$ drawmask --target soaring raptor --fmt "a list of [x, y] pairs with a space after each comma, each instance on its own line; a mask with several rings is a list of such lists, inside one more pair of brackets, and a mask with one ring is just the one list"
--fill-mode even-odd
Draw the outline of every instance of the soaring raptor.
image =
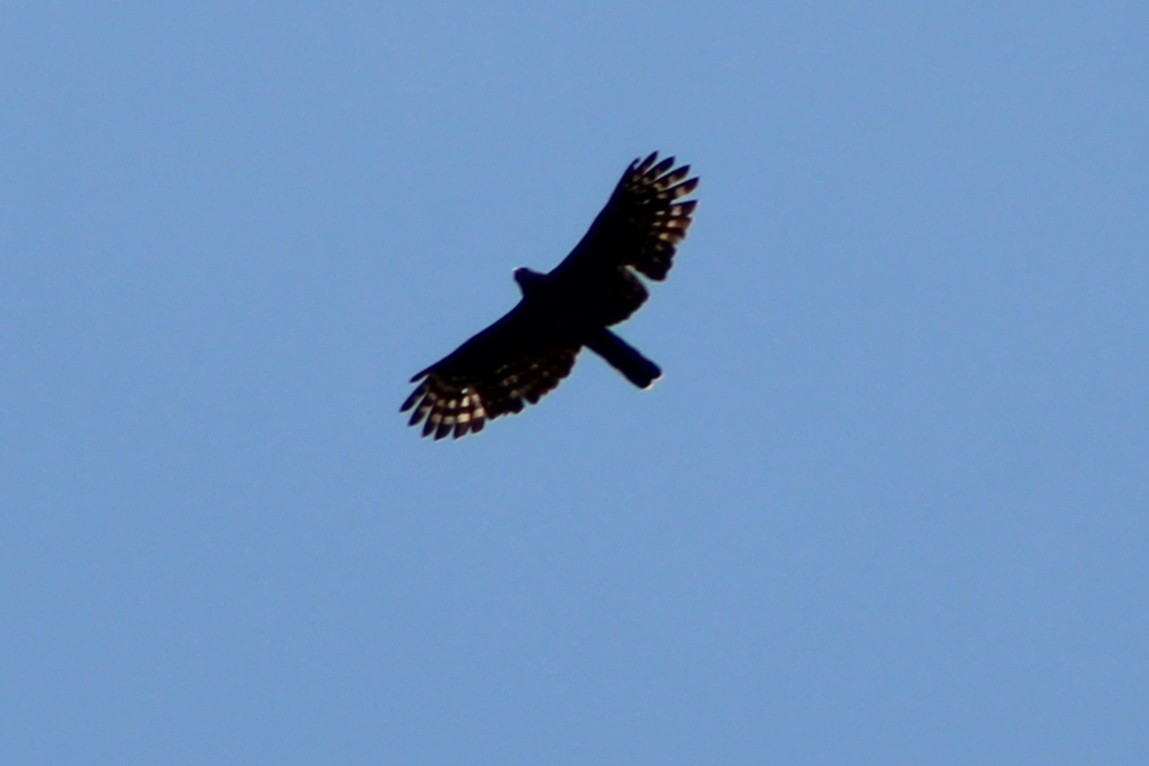
[[524, 401], [534, 404], [568, 375], [582, 346], [596, 353], [638, 387], [646, 388], [662, 374], [660, 368], [608, 328], [628, 318], [649, 296], [646, 288], [635, 272], [658, 282], [666, 278], [678, 243], [685, 238], [697, 200], [682, 200], [697, 187], [698, 177], [688, 178], [689, 165], [674, 168], [673, 156], [659, 161], [656, 152], [629, 165], [607, 202], [579, 243], [558, 266], [546, 274], [519, 267], [513, 274], [523, 296], [515, 308], [442, 359], [413, 376], [418, 385], [401, 407], [401, 411], [413, 410], [409, 425], [423, 423], [422, 435], [440, 439], [450, 434], [456, 438], [482, 430], [486, 420], [523, 410]]

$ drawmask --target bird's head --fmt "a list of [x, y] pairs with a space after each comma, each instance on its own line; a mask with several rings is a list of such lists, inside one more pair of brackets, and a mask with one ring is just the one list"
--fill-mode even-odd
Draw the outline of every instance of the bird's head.
[[515, 270], [513, 274], [515, 280], [523, 294], [526, 295], [546, 279], [546, 275], [521, 266]]

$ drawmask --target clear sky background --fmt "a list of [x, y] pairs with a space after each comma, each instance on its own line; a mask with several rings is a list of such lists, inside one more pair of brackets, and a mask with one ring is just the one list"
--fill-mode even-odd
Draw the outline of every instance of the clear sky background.
[[[0, 28], [0, 759], [5, 764], [169, 763], [376, 764], [1149, 764], [1149, 6], [1139, 2], [633, 3], [71, 3], [7, 3]], [[422, 440], [398, 412], [411, 376], [515, 303], [514, 267], [552, 268], [581, 236], [629, 161], [656, 148], [691, 163], [702, 179], [696, 221], [669, 277], [621, 333], [665, 368], [664, 379], [643, 393], [589, 354], [543, 403], [458, 442]]]

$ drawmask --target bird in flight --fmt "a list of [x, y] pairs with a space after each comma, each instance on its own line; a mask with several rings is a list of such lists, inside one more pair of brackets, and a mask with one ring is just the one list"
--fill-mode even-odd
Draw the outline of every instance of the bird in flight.
[[571, 253], [548, 274], [519, 267], [513, 275], [523, 295], [516, 307], [443, 358], [413, 376], [410, 382], [418, 384], [399, 411], [413, 410], [408, 425], [423, 423], [421, 435], [440, 439], [452, 434], [454, 438], [481, 431], [487, 420], [522, 411], [525, 402], [534, 404], [569, 374], [583, 346], [597, 354], [639, 388], [648, 388], [661, 374], [660, 368], [608, 328], [625, 320], [647, 300], [648, 291], [635, 272], [655, 281], [665, 280], [678, 244], [685, 238], [697, 201], [681, 199], [696, 189], [698, 177], [688, 178], [689, 164], [675, 168], [673, 156], [660, 160], [656, 152], [628, 166], [603, 209]]

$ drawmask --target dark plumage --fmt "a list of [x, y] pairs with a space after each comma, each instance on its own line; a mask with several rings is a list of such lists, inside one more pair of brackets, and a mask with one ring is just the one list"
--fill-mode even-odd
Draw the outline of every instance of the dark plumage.
[[696, 200], [681, 200], [697, 187], [698, 177], [687, 179], [689, 165], [674, 168], [673, 156], [658, 161], [657, 152], [628, 166], [607, 203], [580, 242], [556, 268], [545, 274], [520, 267], [513, 275], [523, 294], [519, 303], [506, 315], [412, 378], [419, 385], [401, 406], [401, 412], [414, 408], [409, 425], [423, 423], [422, 434], [439, 439], [451, 434], [456, 438], [482, 429], [486, 420], [523, 410], [524, 402], [534, 404], [569, 374], [583, 345], [602, 357], [635, 385], [644, 389], [662, 374], [659, 367], [607, 328], [628, 318], [649, 297], [646, 288], [635, 272], [658, 282], [666, 277], [678, 244], [690, 226]]

